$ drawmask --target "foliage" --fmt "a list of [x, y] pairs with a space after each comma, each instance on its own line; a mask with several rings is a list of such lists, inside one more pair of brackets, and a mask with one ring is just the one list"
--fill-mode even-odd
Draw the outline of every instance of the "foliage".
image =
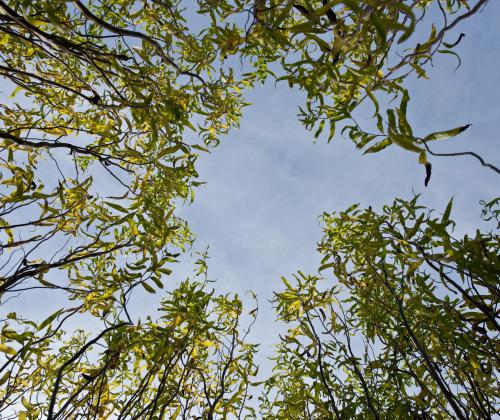
[[[63, 322], [82, 307], [58, 311], [40, 324], [25, 320], [12, 312], [3, 326], [0, 350], [10, 356], [1, 368], [2, 391], [0, 403], [3, 411], [21, 404], [25, 407], [19, 414], [19, 418], [109, 418], [182, 418], [203, 416], [207, 418], [234, 416], [251, 413], [253, 409], [247, 402], [251, 399], [252, 377], [258, 371], [252, 359], [257, 346], [244, 342], [251, 328], [241, 326], [242, 302], [237, 296], [215, 296], [213, 291], [207, 292], [205, 283], [184, 281], [163, 300], [159, 309], [164, 314], [158, 321], [148, 317], [146, 321], [134, 324], [123, 322], [110, 325], [93, 337], [81, 330], [68, 337], [61, 329]], [[17, 333], [14, 325], [22, 327], [23, 334]], [[57, 363], [54, 363], [54, 351], [58, 351]]]
[[397, 200], [379, 214], [371, 209], [361, 210], [356, 205], [339, 214], [323, 214], [324, 236], [318, 248], [323, 258], [319, 271], [332, 272], [337, 282], [332, 286], [322, 287], [321, 277], [298, 274], [293, 284], [284, 279], [285, 291], [276, 294], [275, 303], [280, 319], [288, 325], [288, 332], [278, 347], [274, 375], [267, 381], [262, 407], [268, 417], [279, 418], [426, 418], [493, 418], [498, 415], [499, 394], [498, 385], [499, 362], [498, 353], [500, 327], [498, 323], [500, 255], [498, 233], [487, 232], [456, 239], [452, 233], [454, 222], [450, 219], [451, 201], [440, 218], [418, 204], [416, 196], [412, 201]]
[[[256, 347], [245, 342], [247, 331], [240, 328], [241, 302], [237, 297], [217, 297], [202, 283], [182, 283], [161, 303], [164, 319], [142, 321], [127, 307], [137, 289], [153, 294], [162, 288], [179, 254], [191, 246], [193, 237], [185, 221], [176, 216], [178, 202], [191, 201], [200, 182], [195, 164], [199, 153], [208, 153], [231, 128], [237, 128], [245, 103], [245, 90], [270, 78], [304, 92], [305, 100], [298, 117], [317, 139], [326, 127], [331, 141], [337, 124], [364, 153], [377, 152], [393, 144], [417, 154], [430, 179], [429, 142], [456, 136], [470, 126], [415, 136], [405, 114], [410, 96], [405, 84], [411, 74], [423, 79], [436, 54], [454, 55], [463, 35], [452, 41], [446, 37], [461, 21], [477, 13], [488, 1], [260, 0], [199, 0], [195, 3], [176, 0], [87, 0], [0, 0], [0, 78], [5, 99], [0, 105], [0, 291], [0, 304], [41, 289], [55, 298], [60, 309], [42, 321], [26, 319], [22, 313], [3, 318], [0, 351], [6, 359], [2, 365], [0, 412], [23, 418], [83, 416], [108, 417], [121, 413], [122, 417], [229, 416], [239, 412], [254, 415], [246, 401], [255, 369], [252, 358]], [[371, 122], [365, 128], [358, 125], [356, 111], [368, 100], [376, 108]], [[103, 332], [99, 334], [61, 329], [75, 319], [83, 319]], [[206, 275], [205, 259], [199, 260], [200, 274]], [[457, 404], [476, 404], [458, 395]], [[430, 379], [430, 386], [441, 402], [442, 396]], [[485, 206], [486, 218], [497, 214]], [[431, 30], [424, 34], [424, 21]]]
[[[100, 2], [16, 1], [0, 2], [2, 26], [0, 75], [11, 82], [18, 101], [1, 105], [2, 170], [1, 227], [3, 238], [1, 247], [12, 256], [2, 268], [3, 279], [0, 293], [18, 290], [25, 279], [38, 279], [39, 287], [62, 288], [74, 298], [87, 299], [88, 308], [101, 305], [103, 294], [120, 295], [122, 302], [134, 287], [150, 279], [160, 286], [163, 268], [176, 257], [168, 248], [183, 248], [191, 240], [186, 225], [174, 216], [175, 201], [192, 197], [192, 188], [199, 184], [195, 168], [196, 152], [217, 143], [218, 136], [237, 124], [243, 104], [241, 89], [272, 74], [270, 67], [279, 62], [283, 75], [277, 78], [306, 91], [306, 111], [301, 111], [306, 128], [318, 124], [317, 136], [328, 121], [332, 138], [336, 121], [352, 118], [354, 109], [366, 98], [375, 102], [378, 134], [367, 134], [357, 124], [343, 127], [360, 148], [379, 138], [384, 139], [365, 151], [375, 152], [393, 143], [419, 154], [419, 161], [430, 169], [425, 149], [427, 142], [457, 135], [469, 126], [428, 135], [424, 138], [415, 138], [405, 115], [409, 96], [403, 85], [407, 75], [415, 71], [419, 74], [441, 46], [447, 32], [486, 3], [482, 0], [470, 7], [466, 1], [448, 1], [445, 7], [437, 2], [446, 24], [439, 32], [434, 25], [428, 40], [420, 43], [395, 64], [390, 61], [399, 56], [393, 48], [410, 37], [420, 17], [434, 2], [420, 0], [409, 5], [401, 2], [322, 2], [258, 1], [253, 8], [243, 1], [198, 1], [198, 13], [211, 19], [197, 32], [188, 25], [190, 17], [179, 2], [135, 2], [124, 0], [108, 5]], [[387, 128], [374, 93], [403, 96], [398, 109], [387, 109]], [[239, 76], [224, 60], [235, 55], [251, 63], [249, 72]], [[55, 269], [67, 271], [68, 281], [61, 285], [46, 276]], [[41, 248], [54, 250], [50, 258]], [[448, 14], [458, 16], [448, 24]], [[186, 128], [197, 132], [187, 135]]]
[[[338, 122], [343, 122], [342, 133], [347, 135], [365, 153], [378, 152], [393, 144], [419, 154], [419, 163], [426, 165], [428, 177], [431, 169], [426, 154], [433, 153], [427, 142], [453, 137], [467, 129], [468, 125], [422, 136], [415, 135], [406, 116], [409, 95], [405, 84], [410, 75], [427, 80], [426, 68], [432, 64], [436, 55], [454, 56], [461, 61], [454, 49], [463, 39], [464, 33], [455, 40], [446, 40], [449, 33], [463, 20], [475, 14], [486, 4], [487, 0], [474, 2], [449, 0], [437, 2], [430, 0], [405, 1], [343, 0], [257, 0], [253, 8], [238, 0], [204, 0], [199, 2], [212, 17], [212, 32], [216, 33], [225, 32], [232, 48], [223, 55], [238, 54], [248, 57], [257, 71], [256, 75], [246, 74], [263, 80], [270, 74], [278, 81], [286, 81], [289, 85], [304, 92], [306, 100], [299, 113], [299, 118], [307, 129], [315, 130], [316, 139], [328, 127], [328, 141], [332, 141]], [[372, 123], [362, 126], [357, 122], [356, 111], [363, 102], [372, 102], [374, 109]], [[240, 30], [230, 18], [247, 14], [246, 25]], [[393, 109], [389, 103], [400, 97], [400, 104]], [[424, 22], [429, 31], [425, 34]]]
[[[3, 280], [0, 293], [15, 291], [27, 279], [36, 279], [44, 287], [65, 289], [73, 298], [85, 299], [89, 310], [100, 305], [103, 294], [126, 296], [135, 285], [151, 280], [160, 286], [164, 267], [175, 258], [173, 248], [183, 249], [190, 240], [190, 234], [184, 222], [174, 216], [175, 201], [191, 198], [197, 175], [194, 166], [197, 151], [216, 142], [216, 137], [237, 123], [241, 103], [237, 83], [220, 69], [206, 82], [199, 74], [211, 72], [214, 50], [204, 47], [209, 41], [208, 35], [197, 37], [188, 32], [178, 8], [164, 4], [146, 4], [140, 7], [128, 1], [115, 3], [112, 10], [104, 3], [13, 1], [0, 3], [2, 25], [0, 42], [2, 46], [0, 75], [11, 82], [17, 102], [1, 104], [2, 172], [1, 227], [3, 238], [1, 248], [15, 257], [2, 267]], [[62, 285], [46, 278], [53, 269], [66, 270], [68, 278]], [[185, 134], [186, 129], [195, 130], [201, 137]]]

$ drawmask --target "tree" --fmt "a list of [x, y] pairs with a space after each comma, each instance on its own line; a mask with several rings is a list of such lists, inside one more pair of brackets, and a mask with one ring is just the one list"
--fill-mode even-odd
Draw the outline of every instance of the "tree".
[[[50, 310], [45, 320], [27, 320], [23, 314], [11, 314], [3, 322], [0, 350], [5, 356], [0, 412], [15, 415], [21, 400], [25, 417], [83, 415], [157, 416], [192, 413], [212, 417], [244, 409], [246, 390], [251, 384], [243, 371], [253, 374], [252, 355], [255, 348], [243, 341], [245, 336], [229, 318], [238, 320], [241, 309], [231, 312], [227, 305], [240, 306], [238, 298], [216, 298], [203, 287], [183, 282], [165, 301], [189, 302], [195, 295], [204, 301], [198, 320], [182, 342], [182, 324], [143, 322], [127, 307], [138, 287], [152, 294], [162, 287], [180, 253], [191, 246], [193, 238], [186, 222], [175, 215], [178, 202], [191, 200], [199, 183], [195, 164], [199, 153], [208, 153], [231, 128], [237, 127], [245, 103], [244, 91], [271, 77], [305, 93], [305, 105], [299, 109], [299, 120], [318, 137], [327, 126], [331, 141], [338, 125], [364, 153], [377, 152], [393, 144], [417, 154], [426, 168], [426, 184], [431, 175], [429, 142], [459, 135], [468, 125], [424, 135], [415, 135], [405, 115], [410, 96], [404, 83], [411, 73], [425, 79], [425, 69], [437, 54], [451, 55], [464, 36], [449, 41], [448, 33], [487, 4], [487, 0], [410, 1], [294, 0], [200, 0], [187, 6], [179, 0], [58, 1], [0, 0], [0, 75], [3, 90], [12, 95], [0, 105], [0, 253], [0, 302], [37, 290], [58, 296], [58, 310]], [[102, 333], [62, 332], [63, 325], [75, 317], [97, 321]], [[359, 126], [356, 111], [368, 100], [376, 107], [371, 126]], [[168, 319], [175, 319], [188, 309], [163, 303]], [[199, 342], [214, 341], [215, 360]], [[119, 379], [125, 387], [121, 395], [113, 394], [112, 384]], [[427, 35], [417, 30], [424, 19], [433, 28]], [[203, 355], [183, 373], [193, 351]], [[500, 170], [473, 153], [466, 152], [494, 171]], [[111, 350], [98, 354], [96, 346], [105, 343]], [[56, 353], [61, 355], [56, 365], [46, 365]], [[167, 346], [162, 333], [168, 327], [171, 340]], [[207, 380], [215, 375], [223, 378], [209, 386]], [[190, 400], [181, 387], [188, 386], [194, 398]], [[396, 99], [399, 105], [393, 108], [388, 101]], [[233, 358], [232, 348], [242, 353]]]
[[[440, 155], [433, 152], [428, 142], [454, 137], [467, 129], [468, 125], [423, 135], [415, 135], [406, 117], [407, 106], [410, 97], [405, 82], [411, 76], [427, 79], [426, 69], [438, 55], [450, 55], [460, 59], [454, 49], [464, 38], [463, 32], [455, 39], [448, 39], [450, 33], [461, 21], [474, 15], [487, 4], [487, 0], [434, 2], [426, 0], [408, 1], [348, 1], [308, 0], [295, 1], [283, 0], [256, 0], [254, 8], [244, 8], [242, 2], [206, 0], [206, 10], [211, 10], [213, 27], [225, 32], [232, 47], [224, 52], [224, 56], [238, 53], [248, 58], [257, 71], [254, 77], [264, 79], [271, 74], [277, 81], [286, 81], [291, 87], [304, 92], [306, 100], [299, 112], [299, 119], [307, 129], [314, 130], [315, 139], [328, 127], [328, 142], [333, 139], [337, 126], [341, 123], [342, 131], [365, 153], [376, 153], [394, 144], [418, 155], [418, 162], [426, 166], [426, 186], [432, 173], [428, 155]], [[216, 21], [214, 15], [220, 16], [226, 23], [230, 17], [238, 17], [246, 13], [245, 38], [236, 35], [233, 21], [223, 24]], [[363, 102], [373, 103], [374, 111], [371, 123], [358, 123], [358, 111]], [[499, 168], [486, 162], [478, 155], [470, 152], [442, 154], [445, 155], [470, 155], [499, 174]], [[422, 28], [423, 20], [432, 28], [427, 35]], [[399, 98], [398, 107], [390, 106]]]
[[[419, 204], [416, 197], [409, 202], [399, 199], [379, 213], [354, 206], [339, 214], [323, 214], [324, 236], [318, 247], [323, 259], [319, 271], [332, 273], [337, 281], [323, 287], [320, 276], [298, 273], [293, 284], [284, 279], [285, 290], [276, 294], [275, 303], [279, 318], [288, 325], [288, 332], [279, 345], [274, 374], [267, 382], [262, 404], [263, 413], [272, 418], [416, 418], [420, 419], [443, 418], [493, 418], [499, 414], [498, 373], [499, 362], [498, 353], [500, 327], [498, 321], [499, 290], [498, 277], [500, 267], [498, 234], [486, 232], [458, 239], [453, 236], [454, 222], [450, 219], [451, 201], [440, 218]], [[498, 199], [484, 206], [484, 217], [499, 222]]]
[[[183, 249], [190, 239], [188, 227], [174, 215], [175, 201], [190, 198], [196, 184], [195, 151], [215, 142], [217, 136], [236, 124], [241, 100], [236, 92], [238, 84], [221, 70], [207, 82], [199, 75], [210, 71], [215, 51], [201, 46], [208, 43], [208, 36], [197, 38], [187, 32], [178, 8], [160, 3], [134, 8], [131, 1], [116, 3], [112, 11], [103, 3], [85, 5], [81, 2], [14, 1], [0, 4], [2, 59], [0, 74], [14, 89], [13, 95], [22, 96], [17, 102], [2, 105], [1, 125], [3, 185], [1, 227], [4, 237], [2, 248], [15, 256], [4, 267], [0, 294], [20, 289], [25, 280], [37, 279], [44, 287], [65, 289], [70, 295], [88, 297], [91, 290], [97, 305], [100, 293], [121, 293], [123, 301], [134, 284], [144, 284], [148, 278], [160, 285], [163, 266], [175, 259], [175, 248]], [[66, 270], [69, 279], [63, 285], [44, 280], [53, 269]], [[198, 141], [183, 133], [188, 128], [196, 131], [203, 137]], [[203, 117], [196, 128], [193, 121], [196, 115]], [[117, 261], [127, 259], [128, 269]], [[53, 257], [46, 254], [48, 249], [54, 249]], [[65, 243], [63, 251], [59, 253], [60, 243]]]
[[[258, 371], [253, 359], [258, 346], [245, 342], [253, 322], [244, 328], [241, 321], [242, 301], [236, 296], [216, 296], [213, 290], [208, 292], [206, 276], [204, 281], [184, 281], [164, 298], [158, 310], [164, 314], [158, 321], [148, 317], [146, 321], [114, 323], [97, 334], [80, 330], [68, 335], [62, 329], [63, 323], [72, 315], [82, 310], [83, 305], [58, 311], [40, 323], [24, 320], [15, 313], [9, 314], [3, 326], [0, 348], [8, 357], [0, 368], [0, 382], [3, 388], [0, 398], [1, 412], [18, 411], [20, 419], [43, 418], [57, 419], [66, 418], [184, 418], [199, 417], [208, 418], [249, 415], [255, 412], [249, 401], [252, 397], [252, 378]], [[54, 350], [57, 350], [57, 363], [54, 363]], [[255, 321], [257, 308], [251, 312]]]

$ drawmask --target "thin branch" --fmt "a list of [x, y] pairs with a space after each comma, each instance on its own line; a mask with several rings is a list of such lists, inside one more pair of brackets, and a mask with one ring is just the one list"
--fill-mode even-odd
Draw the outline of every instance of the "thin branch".
[[59, 368], [53, 390], [51, 396], [48, 412], [47, 420], [54, 420], [53, 414], [57, 395], [64, 371], [68, 366], [74, 362], [85, 353], [87, 349], [98, 341], [106, 334], [111, 331], [131, 324], [127, 322], [124, 322], [105, 329], [96, 337], [88, 342], [77, 352]]

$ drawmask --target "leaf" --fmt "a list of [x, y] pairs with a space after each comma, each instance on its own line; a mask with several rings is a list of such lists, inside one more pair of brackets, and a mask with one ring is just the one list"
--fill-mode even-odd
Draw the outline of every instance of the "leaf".
[[315, 22], [313, 21], [308, 21], [296, 25], [288, 29], [290, 32], [295, 33], [305, 33], [309, 32], [318, 33], [322, 33], [325, 31], [322, 29], [320, 29], [315, 26]]
[[176, 409], [174, 413], [172, 414], [170, 418], [173, 420], [175, 420], [178, 416], [179, 415], [182, 408], [182, 407], [180, 404]]
[[9, 379], [10, 375], [10, 371], [7, 370], [0, 379], [0, 385], [2, 385]]
[[438, 50], [439, 53], [443, 54], [447, 54], [452, 55], [456, 57], [458, 61], [458, 63], [454, 70], [455, 72], [461, 65], [461, 59], [459, 55], [453, 51], [447, 50]]
[[52, 322], [62, 311], [63, 310], [59, 310], [57, 311], [51, 315], [40, 324], [37, 329], [39, 331], [43, 329], [47, 326], [52, 323]]
[[300, 12], [303, 16], [307, 17], [308, 19], [311, 18], [311, 14], [307, 8], [299, 4], [295, 4], [294, 2], [293, 6], [296, 10]]
[[0, 343], [0, 352], [1, 352], [14, 356], [17, 354], [17, 351], [13, 348], [6, 345], [2, 343]]
[[395, 7], [398, 8], [409, 17], [411, 21], [409, 26], [408, 26], [403, 34], [398, 40], [398, 44], [399, 44], [405, 41], [411, 36], [414, 31], [416, 23], [416, 20], [415, 15], [411, 7], [401, 2], [395, 3]]
[[329, 268], [335, 267], [336, 263], [334, 262], [329, 262], [331, 263], [324, 264], [319, 267], [318, 272], [324, 271], [325, 270]]
[[467, 125], [448, 130], [447, 131], [435, 132], [428, 135], [423, 139], [426, 141], [441, 140], [449, 138], [456, 136], [461, 133], [468, 129], [471, 125], [472, 124], [467, 124]]
[[[277, 17], [273, 24], [274, 29], [277, 29], [280, 24], [284, 21], [289, 14], [293, 6], [293, 2], [289, 2], [286, 7], [283, 8], [281, 12]], [[274, 30], [273, 33], [275, 32]]]
[[160, 279], [155, 276], [152, 276], [151, 278], [155, 284], [156, 284], [158, 288], [163, 289], [164, 286]]
[[395, 133], [396, 133], [397, 129], [396, 122], [396, 118], [394, 110], [390, 109], [387, 110], [388, 124], [390, 129]]
[[335, 122], [331, 120], [328, 122], [330, 123], [329, 134], [327, 142], [330, 143], [332, 140], [335, 134]]
[[359, 4], [359, 1], [357, 0], [343, 0], [342, 2], [350, 9], [357, 14], [361, 14], [363, 10]]
[[315, 41], [317, 41], [316, 42], [323, 52], [331, 52], [331, 45], [327, 42], [320, 38], [320, 37], [313, 34], [305, 34], [306, 37]]
[[402, 114], [406, 116], [407, 112], [407, 106], [409, 99], [409, 95], [407, 90], [405, 89], [404, 88], [401, 101], [399, 109]]
[[449, 220], [450, 215], [451, 213], [453, 202], [453, 198], [451, 198], [448, 204], [442, 217], [441, 222], [442, 223], [446, 224]]
[[321, 308], [319, 308], [319, 311], [322, 317], [323, 321], [326, 321], [326, 315], [323, 309]]
[[286, 285], [288, 289], [293, 289], [293, 288], [290, 283], [289, 283], [285, 277], [281, 277], [282, 282]]
[[325, 5], [316, 10], [315, 11], [316, 16], [320, 17], [321, 16], [325, 15], [336, 5], [342, 2], [342, 0], [332, 0], [323, 4]]
[[149, 285], [145, 282], [142, 282], [141, 284], [147, 292], [152, 293], [150, 294], [155, 294], [156, 292], [154, 288]]
[[428, 75], [422, 67], [415, 63], [410, 63], [410, 64], [415, 70], [416, 71], [419, 78], [421, 77], [425, 79], [429, 79]]
[[426, 154], [425, 152], [421, 152], [419, 156], [418, 163], [423, 164], [424, 164], [424, 165], [428, 163]]
[[370, 16], [370, 20], [373, 25], [374, 26], [381, 43], [385, 43], [387, 33], [385, 28], [381, 21], [375, 15], [371, 14]]
[[382, 150], [392, 144], [392, 142], [389, 138], [385, 138], [385, 139], [378, 143], [372, 146], [365, 151], [364, 152], [363, 154], [372, 153], [374, 153]]
[[325, 124], [325, 120], [321, 120], [321, 121], [318, 128], [314, 134], [314, 138], [317, 139], [320, 135], [323, 130]]
[[405, 112], [403, 112], [400, 108], [396, 109], [396, 110], [398, 117], [398, 127], [400, 131], [404, 134], [408, 136], [413, 136], [413, 133], [411, 127], [406, 118]]
[[23, 396], [21, 399], [22, 405], [29, 411], [27, 412], [32, 412], [34, 408], [32, 404]]
[[391, 130], [389, 130], [389, 137], [394, 143], [403, 148], [407, 150], [415, 152], [420, 153], [424, 151], [424, 149], [420, 147], [415, 144], [412, 137], [410, 136], [401, 135], [396, 133]]
[[106, 201], [104, 203], [110, 207], [116, 210], [124, 213], [128, 213], [129, 212], [128, 209], [125, 208], [118, 204]]
[[375, 96], [371, 91], [371, 90], [367, 88], [366, 87], [365, 92], [367, 95], [371, 100], [374, 105], [375, 109], [373, 116], [374, 118], [379, 112], [379, 104]]

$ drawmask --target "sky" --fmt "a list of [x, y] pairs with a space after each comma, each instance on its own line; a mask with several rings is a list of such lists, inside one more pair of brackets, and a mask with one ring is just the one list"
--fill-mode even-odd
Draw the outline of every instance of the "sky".
[[[276, 85], [270, 81], [263, 86], [254, 89], [247, 99], [253, 104], [245, 109], [240, 129], [231, 131], [211, 154], [201, 155], [198, 164], [198, 172], [206, 184], [198, 189], [194, 203], [181, 206], [178, 215], [186, 219], [197, 238], [192, 251], [202, 251], [209, 245], [209, 277], [218, 280], [212, 285], [220, 292], [237, 293], [243, 297], [248, 290], [255, 291], [259, 300], [259, 314], [249, 341], [262, 343], [258, 359], [262, 366], [260, 377], [268, 376], [271, 366], [272, 345], [277, 343], [279, 328], [270, 301], [274, 292], [282, 289], [280, 276], [288, 277], [299, 270], [313, 274], [317, 272], [320, 258], [315, 246], [321, 238], [321, 227], [318, 217], [323, 212], [341, 211], [355, 203], [379, 209], [397, 197], [411, 199], [414, 194], [421, 194], [421, 203], [442, 212], [452, 196], [454, 200], [453, 218], [457, 221], [457, 233], [473, 232], [480, 224], [480, 200], [490, 200], [498, 195], [499, 177], [470, 157], [432, 158], [433, 172], [429, 187], [424, 187], [425, 170], [417, 161], [417, 156], [394, 146], [376, 154], [363, 156], [348, 139], [341, 138], [340, 129], [331, 143], [327, 144], [325, 135], [314, 142], [312, 133], [306, 131], [297, 120], [298, 106], [303, 103], [302, 93], [290, 90], [286, 83]], [[490, 1], [484, 12], [468, 20], [448, 36], [452, 43], [461, 31], [467, 35], [455, 49], [462, 57], [462, 66], [455, 72], [456, 59], [446, 55], [438, 57], [429, 72], [430, 80], [410, 80], [408, 87], [412, 99], [409, 104], [409, 119], [418, 136], [471, 123], [472, 127], [458, 137], [432, 145], [435, 151], [474, 151], [493, 164], [500, 165], [498, 139], [500, 91], [497, 80], [500, 73], [500, 38], [497, 31], [500, 18], [500, 1]], [[174, 270], [169, 287], [192, 273], [194, 259], [186, 255]], [[133, 299], [138, 312], [151, 307], [151, 295], [144, 293]], [[29, 309], [35, 312], [46, 304], [31, 295], [32, 303]], [[19, 302], [11, 302], [3, 310], [15, 309]], [[373, 111], [368, 108], [362, 113], [367, 121]]]

